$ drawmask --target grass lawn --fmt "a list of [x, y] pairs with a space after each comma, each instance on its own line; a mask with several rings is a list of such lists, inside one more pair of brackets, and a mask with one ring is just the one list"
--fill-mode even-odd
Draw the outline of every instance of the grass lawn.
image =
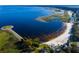
[[0, 30], [0, 48], [6, 44], [11, 35], [8, 33], [4, 31]]
[[16, 38], [13, 36], [11, 35], [13, 34], [0, 30], [0, 52], [17, 52], [18, 50], [16, 48], [15, 42], [17, 42]]

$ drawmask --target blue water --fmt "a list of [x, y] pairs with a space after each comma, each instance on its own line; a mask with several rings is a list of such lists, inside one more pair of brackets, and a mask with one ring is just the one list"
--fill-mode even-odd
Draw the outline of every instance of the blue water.
[[14, 26], [13, 30], [14, 30], [19, 34], [23, 36], [40, 36], [42, 34], [48, 34], [52, 32], [55, 32], [60, 29], [63, 25], [62, 21], [60, 21], [61, 19], [60, 18], [56, 18], [53, 20], [47, 23], [38, 21], [36, 20], [35, 19], [39, 17], [44, 16], [52, 15], [53, 14], [52, 11], [49, 10], [44, 7], [33, 7], [29, 6], [31, 7], [23, 6], [0, 6], [0, 27], [7, 25], [13, 25]]

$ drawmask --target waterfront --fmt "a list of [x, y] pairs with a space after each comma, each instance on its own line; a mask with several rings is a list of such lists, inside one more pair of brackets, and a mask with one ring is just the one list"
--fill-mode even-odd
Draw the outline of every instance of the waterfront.
[[[46, 7], [39, 6], [41, 7], [33, 6], [35, 7], [31, 6], [0, 6], [0, 28], [1, 26], [0, 33], [0, 40], [1, 44], [0, 48], [0, 52], [27, 52], [32, 53], [30, 52], [39, 53], [37, 52], [41, 53], [45, 52], [49, 53], [62, 52], [69, 52], [67, 53], [74, 52], [78, 52], [77, 50], [73, 51], [71, 50], [78, 48], [79, 46], [76, 45], [78, 45], [72, 43], [78, 43], [77, 39], [78, 41], [78, 27], [76, 27], [77, 26], [76, 22], [75, 22], [78, 18], [77, 14], [74, 11], [65, 9], [62, 10], [62, 8]], [[74, 25], [76, 26], [74, 27], [72, 28], [72, 24], [73, 25]], [[74, 42], [74, 37], [77, 40], [75, 41]], [[74, 34], [73, 38], [71, 38], [73, 34]], [[76, 30], [72, 32], [72, 31], [74, 29]], [[41, 44], [44, 43], [46, 44]]]
[[51, 21], [47, 22], [49, 23], [38, 21], [35, 19], [42, 16], [46, 16], [54, 14], [53, 12], [52, 14], [52, 11], [47, 9], [44, 7], [34, 7], [20, 6], [22, 7], [18, 6], [12, 6], [14, 7], [8, 6], [1, 6], [3, 7], [0, 6], [1, 7], [0, 14], [0, 27], [8, 25], [13, 25], [14, 26], [13, 30], [17, 32], [19, 35], [25, 36], [29, 37], [28, 36], [32, 37], [30, 36], [40, 36], [42, 34], [48, 34], [54, 32], [56, 32], [61, 26], [62, 28], [63, 23], [62, 25], [62, 22], [60, 18], [56, 18]]

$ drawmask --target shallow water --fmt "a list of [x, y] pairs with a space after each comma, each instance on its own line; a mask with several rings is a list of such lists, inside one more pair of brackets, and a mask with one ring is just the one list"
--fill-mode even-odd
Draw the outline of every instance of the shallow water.
[[48, 34], [52, 32], [55, 32], [63, 26], [63, 24], [61, 20], [60, 22], [60, 18], [55, 18], [55, 20], [53, 20], [47, 23], [38, 21], [36, 20], [35, 19], [39, 17], [44, 16], [52, 15], [53, 14], [51, 10], [47, 9], [44, 7], [34, 7], [20, 6], [0, 6], [0, 27], [7, 25], [13, 25], [14, 26], [13, 30], [14, 30], [19, 34], [23, 36], [40, 36], [42, 34]]

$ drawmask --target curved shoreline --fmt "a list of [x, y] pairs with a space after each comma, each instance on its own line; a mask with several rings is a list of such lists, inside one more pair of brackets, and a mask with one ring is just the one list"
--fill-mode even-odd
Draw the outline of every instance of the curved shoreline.
[[52, 39], [54, 39], [64, 33], [66, 28], [67, 28], [66, 24], [64, 23], [62, 27], [55, 32], [51, 33], [47, 35], [43, 35], [39, 37], [42, 42], [47, 42], [51, 40]]
[[51, 39], [50, 41], [42, 43], [43, 44], [45, 44], [52, 45], [52, 44], [56, 46], [58, 45], [62, 45], [66, 43], [67, 43], [67, 41], [70, 35], [69, 33], [71, 29], [73, 24], [71, 23], [66, 23], [67, 27], [67, 28], [63, 34], [54, 39]]

